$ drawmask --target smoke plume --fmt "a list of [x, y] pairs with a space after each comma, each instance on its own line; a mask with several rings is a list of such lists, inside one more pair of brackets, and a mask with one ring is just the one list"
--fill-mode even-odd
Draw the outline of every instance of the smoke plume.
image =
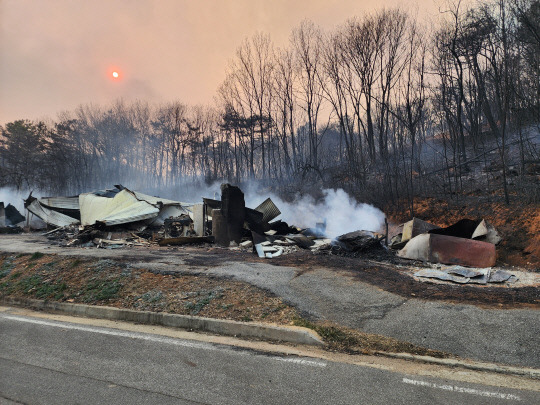
[[11, 188], [5, 187], [0, 189], [0, 202], [4, 202], [5, 207], [9, 204], [13, 205], [23, 216], [25, 211], [24, 206], [24, 202], [23, 200], [27, 198], [30, 192], [28, 191], [18, 191]]
[[[317, 223], [326, 223], [326, 237], [334, 238], [345, 233], [358, 230], [381, 231], [383, 227], [385, 216], [383, 212], [377, 208], [368, 204], [358, 202], [342, 189], [323, 189], [323, 198], [318, 200], [308, 195], [304, 196], [297, 196], [292, 202], [288, 202], [273, 194], [261, 189], [255, 181], [240, 186], [245, 195], [246, 207], [255, 208], [269, 196], [282, 213], [276, 220], [281, 219], [289, 224], [304, 228], [315, 228]], [[191, 184], [176, 190], [161, 190], [160, 196], [186, 202], [197, 203], [202, 201], [202, 197], [215, 198], [219, 199], [221, 194], [220, 189], [221, 181], [208, 185], [203, 183]]]
[[[383, 212], [377, 208], [364, 203], [359, 203], [342, 189], [326, 189], [322, 191], [325, 198], [319, 201], [310, 196], [299, 197], [290, 203], [274, 195], [270, 196], [282, 213], [277, 219], [281, 219], [291, 225], [295, 225], [304, 228], [314, 228], [316, 224], [326, 222], [326, 237], [334, 238], [345, 233], [360, 230], [378, 231], [382, 229], [385, 216]], [[253, 195], [249, 189], [246, 195], [246, 205], [253, 209], [269, 196]]]

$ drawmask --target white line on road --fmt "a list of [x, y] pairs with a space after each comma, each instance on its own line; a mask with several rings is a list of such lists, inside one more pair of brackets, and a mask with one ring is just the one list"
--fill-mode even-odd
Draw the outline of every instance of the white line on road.
[[325, 367], [328, 365], [325, 363], [316, 361], [300, 359], [298, 358], [289, 358], [277, 357], [273, 357], [273, 359], [281, 361], [299, 364], [320, 367]]
[[209, 345], [168, 338], [164, 338], [156, 336], [139, 334], [130, 332], [116, 330], [98, 329], [86, 326], [63, 323], [59, 323], [16, 316], [8, 315], [0, 315], [3, 318], [16, 321], [46, 326], [96, 333], [107, 335], [125, 337], [155, 342], [172, 344], [186, 347], [212, 350], [216, 350], [218, 349], [210, 345]]
[[444, 385], [423, 381], [403, 378], [402, 382], [408, 384], [444, 390], [448, 391], [464, 393], [486, 397], [519, 401], [521, 401], [521, 397], [511, 394], [501, 393], [497, 392], [483, 391], [475, 389], [465, 387], [461, 387], [453, 385]]
[[[209, 344], [192, 342], [183, 340], [152, 335], [134, 333], [125, 331], [105, 329], [99, 329], [87, 326], [53, 322], [41, 320], [10, 315], [0, 314], [1, 318], [22, 322], [65, 329], [76, 330], [114, 336], [124, 337], [142, 340], [160, 343], [169, 344], [185, 347], [209, 350], [219, 350], [216, 346]], [[276, 356], [264, 356], [270, 359], [304, 365], [320, 367], [325, 367], [328, 365], [323, 362], [308, 360], [297, 358], [287, 358]], [[240, 352], [241, 354], [245, 355], [249, 353]]]

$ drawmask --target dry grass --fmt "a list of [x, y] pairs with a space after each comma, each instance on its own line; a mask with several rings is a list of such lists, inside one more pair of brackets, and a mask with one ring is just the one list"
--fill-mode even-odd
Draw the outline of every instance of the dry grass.
[[369, 334], [328, 323], [314, 322], [301, 318], [295, 308], [286, 304], [279, 298], [263, 290], [245, 283], [205, 276], [185, 275], [174, 276], [157, 274], [141, 269], [133, 269], [127, 264], [109, 260], [85, 259], [43, 254], [37, 251], [32, 255], [0, 255], [0, 297], [34, 298], [58, 301], [111, 306], [130, 309], [193, 315], [213, 318], [243, 321], [254, 321], [307, 327], [316, 331], [323, 338], [329, 350], [350, 353], [371, 353], [375, 351], [404, 352], [441, 357], [445, 354], [379, 335]]
[[282, 324], [290, 324], [298, 315], [296, 310], [271, 294], [245, 283], [203, 276], [187, 275], [176, 276], [155, 274], [143, 269], [133, 269], [128, 265], [110, 260], [98, 260], [66, 258], [62, 256], [36, 254], [32, 255], [16, 256], [0, 256], [0, 296], [24, 297], [110, 306], [140, 310], [202, 316], [206, 317], [244, 321], [261, 321]]

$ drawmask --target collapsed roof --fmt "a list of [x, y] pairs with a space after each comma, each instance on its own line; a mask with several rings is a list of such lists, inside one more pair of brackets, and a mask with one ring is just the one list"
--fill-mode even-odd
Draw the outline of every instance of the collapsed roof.
[[84, 193], [77, 196], [65, 197], [54, 197], [36, 198], [31, 195], [25, 201], [25, 208], [48, 224], [59, 227], [74, 225], [88, 226], [98, 224], [109, 226], [134, 223], [144, 225], [163, 225], [165, 219], [171, 216], [178, 216], [184, 214], [191, 214], [192, 204], [175, 201], [152, 196], [130, 190], [120, 185], [116, 185], [115, 188], [88, 193]]

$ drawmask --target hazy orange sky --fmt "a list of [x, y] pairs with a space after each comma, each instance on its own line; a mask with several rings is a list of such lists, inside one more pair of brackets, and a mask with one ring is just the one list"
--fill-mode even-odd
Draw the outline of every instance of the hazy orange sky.
[[[419, 14], [421, 19], [434, 18], [443, 0], [406, 1], [390, 0], [124, 0], [0, 0], [0, 125], [18, 119], [35, 119], [56, 118], [58, 112], [75, 109], [80, 104], [92, 103], [106, 105], [120, 98], [128, 101], [136, 99], [158, 102], [177, 100], [190, 104], [211, 104], [230, 60], [243, 39], [258, 31], [269, 33], [275, 45], [286, 46], [292, 29], [308, 18], [327, 30], [351, 18], [379, 8], [400, 5]], [[118, 67], [120, 80], [112, 80], [112, 67]]]

